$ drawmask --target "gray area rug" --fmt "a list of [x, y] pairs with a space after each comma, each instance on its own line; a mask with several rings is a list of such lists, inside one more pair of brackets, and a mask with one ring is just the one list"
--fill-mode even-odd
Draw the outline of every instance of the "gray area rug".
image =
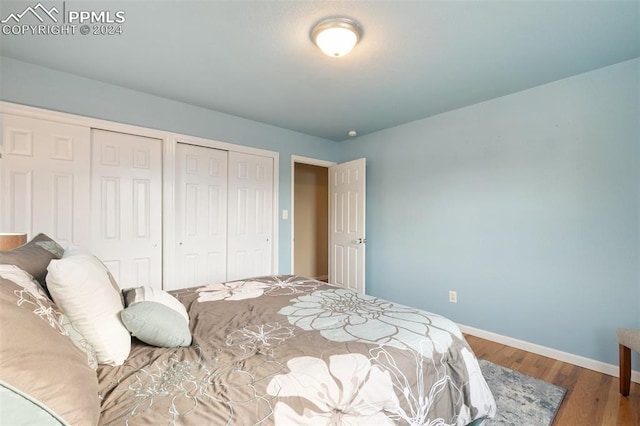
[[537, 426], [547, 426], [552, 424], [558, 410], [567, 390], [561, 387], [526, 375], [484, 360], [479, 360], [480, 366], [484, 376], [495, 398], [497, 406], [497, 413], [495, 418], [484, 424], [493, 426], [502, 425]]

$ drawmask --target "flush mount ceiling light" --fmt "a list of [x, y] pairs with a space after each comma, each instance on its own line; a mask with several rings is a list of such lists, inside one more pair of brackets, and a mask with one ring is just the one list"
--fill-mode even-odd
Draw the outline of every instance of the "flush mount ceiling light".
[[311, 33], [311, 38], [316, 45], [327, 55], [333, 57], [338, 57], [343, 56], [350, 52], [360, 39], [360, 27], [356, 21], [348, 18], [340, 17], [326, 19], [315, 25]]

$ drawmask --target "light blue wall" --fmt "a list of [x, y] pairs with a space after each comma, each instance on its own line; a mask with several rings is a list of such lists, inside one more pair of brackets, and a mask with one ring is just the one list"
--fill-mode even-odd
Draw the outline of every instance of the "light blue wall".
[[[440, 313], [460, 323], [610, 363], [617, 364], [616, 326], [640, 327], [640, 60], [631, 61], [338, 144], [299, 133], [0, 57], [0, 96], [2, 100], [262, 148], [280, 152], [280, 209], [290, 209], [290, 156], [294, 154], [334, 161], [366, 157], [368, 162], [367, 225], [367, 287], [370, 294]], [[290, 272], [290, 221], [280, 221], [280, 272]], [[449, 289], [458, 291], [458, 305], [446, 302]]]
[[[280, 209], [291, 209], [291, 155], [300, 155], [330, 161], [337, 160], [338, 146], [335, 142], [194, 106], [53, 70], [18, 61], [5, 57], [0, 57], [0, 99], [5, 101], [157, 129], [164, 130], [231, 143], [276, 151], [280, 153], [279, 175], [279, 199]], [[289, 273], [291, 269], [291, 221], [279, 220], [279, 267], [281, 273]]]
[[[340, 145], [340, 161], [367, 157], [367, 290], [369, 294], [440, 313], [466, 325], [617, 365], [616, 327], [640, 327], [640, 58], [525, 91], [354, 139]], [[448, 290], [458, 291], [458, 304], [448, 303]]]

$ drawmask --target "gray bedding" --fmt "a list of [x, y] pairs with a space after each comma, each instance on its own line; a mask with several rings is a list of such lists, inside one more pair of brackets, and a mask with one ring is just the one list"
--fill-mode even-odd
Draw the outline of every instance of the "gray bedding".
[[316, 281], [294, 276], [258, 278], [172, 292], [187, 308], [193, 340], [192, 346], [184, 348], [157, 348], [135, 341], [130, 356], [124, 365], [116, 367], [101, 365], [98, 370], [102, 411], [100, 424], [158, 425], [359, 424], [463, 425], [495, 414], [495, 403], [474, 355], [456, 325], [443, 317]]

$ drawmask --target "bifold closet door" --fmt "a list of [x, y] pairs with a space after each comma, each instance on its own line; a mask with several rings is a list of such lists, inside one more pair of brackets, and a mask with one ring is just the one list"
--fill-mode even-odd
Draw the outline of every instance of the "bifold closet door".
[[90, 172], [89, 164], [90, 156], [90, 129], [85, 127], [6, 114], [2, 114], [3, 148], [0, 163], [0, 229], [5, 232], [26, 232], [30, 239], [40, 232], [45, 233], [65, 247], [72, 242], [79, 244], [88, 244], [90, 233], [90, 226], [86, 218], [89, 214]]
[[140, 286], [162, 287], [162, 141], [158, 139], [95, 129], [91, 129], [92, 145], [91, 177], [92, 193], [91, 198], [92, 252], [104, 262], [118, 282], [121, 288]]
[[227, 246], [227, 151], [182, 143], [178, 143], [176, 149], [176, 235], [177, 239], [176, 256], [176, 279], [172, 289], [222, 282], [226, 281]]
[[229, 196], [227, 281], [235, 280], [255, 276], [272, 274], [272, 257], [273, 207], [273, 158], [234, 152], [229, 152], [229, 172], [228, 186]]

